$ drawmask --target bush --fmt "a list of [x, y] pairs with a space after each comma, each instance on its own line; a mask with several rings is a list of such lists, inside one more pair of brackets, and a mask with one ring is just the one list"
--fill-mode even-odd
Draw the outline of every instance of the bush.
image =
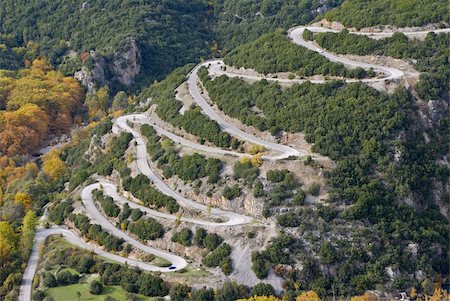
[[170, 300], [173, 301], [183, 301], [188, 299], [188, 296], [191, 290], [191, 288], [190, 287], [183, 284], [176, 283], [171, 287], [169, 292]]
[[314, 35], [313, 32], [307, 29], [306, 28], [303, 32], [303, 35], [302, 35], [304, 39], [308, 41], [312, 41], [314, 39]]
[[243, 159], [237, 162], [236, 162], [234, 166], [233, 167], [233, 177], [236, 179], [242, 178], [248, 181], [254, 181], [258, 175], [259, 171], [258, 167], [254, 167], [251, 162], [251, 159]]
[[156, 297], [159, 296], [163, 297], [163, 296], [167, 295], [168, 291], [165, 284], [163, 280], [155, 276], [145, 273], [140, 276], [138, 281], [139, 289], [139, 293], [148, 296]]
[[219, 301], [233, 301], [244, 298], [248, 297], [249, 293], [249, 288], [244, 285], [239, 284], [235, 282], [230, 282], [228, 281], [224, 283], [224, 284], [221, 288], [217, 289], [216, 294], [216, 300]]
[[260, 180], [256, 180], [254, 183], [253, 190], [253, 196], [256, 197], [260, 197], [264, 196], [264, 191], [262, 182]]
[[161, 224], [154, 219], [152, 218], [149, 218], [145, 219], [141, 219], [136, 222], [132, 223], [128, 226], [128, 230], [133, 233], [137, 235], [140, 239], [145, 240], [151, 240], [155, 239], [160, 238], [164, 235], [164, 229]]
[[51, 221], [58, 225], [61, 225], [68, 216], [73, 210], [72, 203], [70, 200], [66, 200], [53, 206], [49, 211], [49, 215], [48, 216], [50, 221]]
[[132, 221], [136, 221], [142, 217], [143, 213], [140, 209], [136, 208], [131, 210], [131, 214], [130, 216]]
[[318, 216], [325, 220], [327, 222], [331, 222], [338, 214], [338, 213], [335, 207], [331, 205], [326, 206], [322, 205], [318, 205], [317, 208], [317, 212]]
[[271, 285], [267, 283], [258, 283], [257, 285], [252, 288], [251, 293], [252, 296], [273, 296], [275, 295], [275, 291], [272, 285]]
[[208, 288], [203, 288], [196, 291], [193, 291], [191, 296], [191, 300], [194, 301], [214, 301], [214, 291], [212, 288], [206, 289]]
[[204, 242], [204, 240], [207, 234], [207, 231], [203, 228], [199, 227], [201, 228], [196, 229], [193, 241], [194, 245], [198, 246], [199, 247], [205, 247]]
[[320, 193], [320, 188], [321, 190], [320, 184], [317, 183], [313, 183], [313, 185], [312, 183], [308, 189], [308, 193], [314, 196], [318, 196]]
[[222, 271], [225, 275], [229, 275], [231, 274], [233, 270], [232, 261], [230, 257], [228, 257], [224, 259], [220, 265], [220, 267]]
[[57, 280], [58, 284], [62, 285], [66, 285], [78, 283], [79, 279], [79, 277], [67, 271], [61, 271], [57, 276]]
[[209, 233], [205, 236], [203, 244], [207, 249], [211, 251], [215, 249], [223, 242], [223, 238], [217, 234], [215, 233]]
[[43, 299], [47, 296], [46, 295], [43, 291], [39, 290], [37, 290], [33, 295], [33, 301], [40, 301], [45, 300]]
[[203, 258], [202, 262], [205, 266], [210, 267], [216, 267], [222, 265], [231, 253], [231, 247], [227, 244], [223, 244], [222, 246], [218, 247]]
[[300, 225], [301, 221], [299, 216], [295, 213], [291, 211], [285, 214], [282, 214], [277, 216], [277, 223], [284, 227], [297, 227]]
[[185, 246], [190, 246], [192, 243], [192, 232], [191, 230], [187, 228], [183, 228], [179, 233], [174, 233], [171, 239], [173, 242], [177, 242]]
[[231, 200], [241, 195], [241, 189], [238, 184], [236, 184], [231, 187], [227, 186], [226, 185], [223, 191], [223, 196], [229, 200]]
[[270, 181], [276, 183], [283, 181], [285, 179], [286, 175], [290, 173], [290, 171], [285, 169], [283, 170], [271, 170], [267, 171], [267, 175], [266, 176], [268, 181]]
[[79, 261], [76, 267], [75, 267], [78, 272], [81, 273], [85, 273], [87, 272], [94, 266], [95, 262], [94, 258], [90, 255], [86, 256], [82, 256]]
[[306, 195], [304, 191], [302, 189], [298, 188], [296, 191], [296, 193], [292, 201], [293, 204], [298, 206], [303, 205], [304, 205], [306, 197]]
[[256, 251], [252, 253], [252, 269], [257, 277], [260, 279], [264, 279], [268, 276], [270, 269], [270, 264], [264, 257], [260, 252]]
[[89, 292], [95, 295], [98, 295], [102, 293], [103, 291], [103, 284], [101, 282], [94, 280], [93, 280], [90, 285], [90, 287]]
[[322, 264], [331, 264], [335, 263], [338, 259], [337, 252], [330, 242], [323, 242], [320, 248], [319, 254], [320, 260]]
[[48, 288], [55, 287], [57, 286], [57, 282], [55, 278], [52, 273], [48, 272], [45, 272], [43, 276], [43, 285]]
[[115, 203], [112, 197], [104, 195], [103, 191], [99, 190], [94, 190], [92, 194], [95, 201], [99, 202], [106, 215], [110, 217], [117, 217], [119, 214], [121, 210], [120, 209]]

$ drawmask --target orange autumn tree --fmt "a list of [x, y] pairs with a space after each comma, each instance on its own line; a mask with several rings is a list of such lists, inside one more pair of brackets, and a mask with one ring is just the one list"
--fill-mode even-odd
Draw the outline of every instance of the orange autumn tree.
[[0, 152], [7, 155], [11, 156], [19, 154], [26, 154], [37, 150], [47, 136], [49, 119], [45, 112], [35, 104], [26, 104], [17, 110], [9, 112], [9, 111], [0, 112]]
[[19, 72], [20, 77], [14, 83], [12, 88], [9, 93], [6, 104], [8, 110], [14, 110], [28, 103], [32, 103], [38, 105], [41, 109], [45, 110], [50, 120], [52, 119], [51, 130], [57, 133], [66, 132], [72, 123], [72, 118], [73, 114], [79, 105], [81, 105], [83, 98], [83, 91], [79, 83], [74, 79], [70, 77], [66, 77], [61, 73], [52, 69], [52, 67], [44, 60], [34, 60], [30, 69], [24, 69]]
[[8, 158], [7, 156], [2, 156], [4, 157], [0, 157], [0, 207], [3, 203], [3, 193], [7, 190], [8, 186], [16, 180], [21, 178], [27, 175], [33, 178], [37, 176], [39, 170], [35, 163], [28, 163], [23, 166], [18, 165], [12, 158]]
[[34, 60], [30, 68], [20, 70], [16, 72], [8, 71], [0, 71], [0, 154], [11, 156], [19, 154], [27, 154], [36, 150], [41, 146], [48, 133], [60, 134], [68, 131], [74, 121], [73, 119], [84, 98], [84, 93], [79, 83], [71, 77], [66, 77], [60, 72], [53, 70], [52, 66], [44, 60]]

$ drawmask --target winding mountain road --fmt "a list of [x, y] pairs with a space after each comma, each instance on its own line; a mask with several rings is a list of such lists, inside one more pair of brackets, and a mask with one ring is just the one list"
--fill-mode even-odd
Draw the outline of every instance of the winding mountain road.
[[98, 255], [120, 263], [140, 268], [147, 271], [170, 272], [174, 271], [167, 268], [159, 267], [137, 260], [120, 256], [106, 251], [86, 242], [71, 231], [64, 227], [53, 227], [48, 229], [42, 228], [38, 229], [35, 235], [33, 248], [25, 269], [19, 294], [18, 301], [27, 301], [31, 300], [32, 286], [34, 276], [36, 272], [39, 260], [39, 250], [41, 246], [45, 241], [47, 237], [55, 235], [62, 235], [64, 239], [80, 248], [93, 252]]
[[[314, 33], [320, 33], [329, 32], [338, 33], [339, 31], [323, 27], [311, 26], [297, 26], [288, 30], [288, 37], [293, 43], [318, 53], [331, 61], [344, 64], [345, 66], [353, 68], [360, 67], [366, 69], [372, 68], [375, 71], [386, 75], [381, 78], [353, 79], [346, 79], [345, 82], [363, 82], [367, 83], [382, 82], [389, 80], [395, 80], [404, 77], [405, 73], [399, 69], [375, 64], [371, 64], [349, 59], [343, 56], [333, 54], [325, 49], [319, 47], [310, 41], [303, 40], [303, 32], [307, 29]], [[209, 67], [209, 73], [218, 76], [225, 75], [229, 77], [237, 77], [256, 81], [264, 79], [270, 81], [289, 84], [296, 83], [301, 83], [308, 81], [315, 83], [323, 83], [327, 81], [323, 79], [293, 79], [277, 78], [261, 75], [253, 75], [230, 72], [224, 68], [226, 66], [221, 58], [202, 63], [201, 66]], [[350, 34], [360, 35], [364, 35], [371, 38], [378, 39], [384, 38], [392, 36], [395, 32], [366, 32], [362, 31], [356, 32], [351, 31]], [[425, 35], [431, 32], [438, 33], [445, 33], [450, 32], [450, 28], [422, 31], [399, 31], [407, 36], [413, 37], [418, 36]], [[195, 80], [199, 80], [191, 73], [193, 85]], [[199, 70], [194, 69], [193, 74]], [[196, 94], [190, 93], [194, 96]]]
[[145, 252], [162, 258], [172, 263], [175, 268], [170, 269], [166, 268], [154, 267], [154, 271], [163, 271], [167, 272], [180, 270], [186, 267], [187, 263], [185, 259], [179, 256], [149, 246], [131, 237], [126, 233], [119, 229], [108, 220], [100, 211], [95, 204], [92, 197], [92, 191], [96, 189], [101, 189], [101, 183], [95, 183], [84, 188], [81, 193], [82, 202], [90, 216], [108, 232], [113, 235], [124, 240], [131, 245]]
[[129, 126], [127, 121], [132, 122], [133, 118], [139, 116], [131, 115], [127, 115], [117, 119], [115, 123], [122, 130], [132, 134], [136, 143], [136, 163], [139, 170], [142, 174], [148, 177], [161, 192], [175, 199], [180, 205], [193, 208], [206, 213], [218, 216], [226, 220], [228, 222], [216, 224], [214, 225], [225, 225], [230, 226], [246, 224], [251, 222], [252, 218], [247, 216], [215, 208], [208, 208], [208, 206], [195, 202], [180, 195], [167, 185], [150, 167], [148, 161], [148, 157], [146, 144], [141, 134]]
[[216, 121], [222, 130], [234, 136], [246, 141], [264, 146], [266, 149], [270, 149], [282, 154], [275, 156], [269, 156], [264, 158], [271, 160], [277, 160], [286, 159], [290, 157], [296, 157], [309, 154], [305, 152], [300, 151], [288, 146], [264, 140], [241, 130], [226, 121], [213, 109], [201, 92], [199, 86], [198, 70], [203, 66], [208, 66], [212, 61], [207, 61], [196, 66], [191, 72], [187, 81], [189, 91], [195, 102], [200, 106], [204, 113], [211, 119]]
[[[39, 257], [39, 248], [48, 236], [61, 234], [67, 240], [73, 244], [107, 258], [149, 271], [170, 272], [179, 270], [187, 266], [186, 260], [174, 254], [153, 248], [134, 239], [124, 232], [118, 229], [98, 210], [92, 198], [92, 190], [97, 189], [102, 189], [116, 201], [121, 204], [128, 203], [131, 208], [138, 208], [153, 217], [161, 219], [176, 220], [175, 216], [156, 211], [127, 200], [118, 194], [116, 185], [105, 181], [101, 181], [83, 188], [81, 195], [83, 203], [91, 217], [105, 229], [113, 235], [122, 238], [130, 244], [143, 251], [165, 259], [172, 263], [173, 268], [163, 268], [136, 260], [119, 256], [105, 251], [86, 242], [69, 230], [63, 227], [55, 227], [48, 229], [39, 228], [36, 233], [32, 252], [27, 264], [20, 289], [19, 301], [31, 301], [32, 284], [37, 268]], [[253, 220], [251, 217], [215, 208], [210, 209], [206, 206], [195, 202], [180, 195], [169, 187], [149, 166], [146, 145], [142, 135], [127, 124], [131, 123], [150, 124], [159, 134], [164, 135], [177, 143], [209, 153], [220, 155], [245, 156], [245, 154], [206, 146], [184, 139], [152, 123], [145, 114], [133, 114], [117, 118], [114, 125], [114, 129], [128, 132], [132, 134], [136, 142], [136, 164], [141, 173], [148, 177], [161, 192], [174, 198], [180, 205], [190, 207], [216, 216], [226, 221], [221, 223], [181, 217], [182, 221], [208, 226], [232, 226], [248, 224]], [[266, 156], [264, 159], [275, 160], [285, 159], [291, 156], [300, 156], [308, 154], [287, 146], [264, 140], [242, 131], [226, 121], [214, 110], [200, 91], [199, 84], [198, 70], [203, 66], [208, 67], [211, 74], [259, 80], [264, 79], [272, 81], [291, 83], [307, 81], [302, 79], [285, 79], [233, 73], [225, 70], [223, 61], [218, 59], [205, 62], [198, 65], [191, 71], [187, 80], [189, 91], [194, 100], [208, 117], [216, 121], [224, 131], [243, 140], [263, 146], [280, 154], [275, 156]], [[312, 43], [303, 39], [302, 34], [305, 29], [315, 32], [337, 32], [330, 29], [319, 27], [307, 27], [299, 26], [289, 30], [288, 35], [292, 42], [301, 46], [317, 52], [331, 61], [338, 62], [350, 67], [372, 68], [376, 71], [386, 75], [382, 78], [374, 78], [359, 80], [347, 78], [347, 82], [361, 81], [366, 83], [398, 79], [404, 76], [404, 72], [394, 68], [360, 62], [336, 55], [318, 47]], [[390, 36], [394, 33], [349, 32], [353, 34], [364, 35], [375, 38], [381, 38]], [[422, 35], [432, 31], [437, 33], [450, 32], [449, 28], [428, 31], [414, 32], [402, 32], [409, 36]], [[311, 82], [320, 83], [326, 80], [311, 80]]]

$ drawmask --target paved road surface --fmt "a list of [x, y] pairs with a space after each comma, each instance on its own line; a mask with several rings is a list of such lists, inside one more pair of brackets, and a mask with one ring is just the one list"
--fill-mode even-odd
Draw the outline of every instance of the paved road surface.
[[[173, 254], [146, 245], [130, 237], [110, 223], [108, 219], [99, 212], [92, 199], [92, 190], [103, 187], [107, 193], [120, 203], [128, 202], [116, 193], [116, 187], [110, 183], [103, 182], [90, 185], [82, 190], [82, 201], [91, 216], [105, 229], [114, 235], [123, 239], [127, 242], [139, 249], [170, 261], [176, 268], [172, 270], [154, 266], [143, 262], [119, 256], [90, 245], [70, 231], [61, 227], [46, 229], [39, 228], [35, 236], [33, 249], [26, 268], [20, 290], [19, 301], [26, 301], [31, 300], [32, 283], [36, 271], [39, 258], [39, 247], [49, 235], [62, 234], [67, 240], [73, 244], [115, 261], [138, 267], [149, 271], [170, 272], [184, 268], [187, 264], [186, 260]], [[210, 153], [225, 155], [241, 156], [245, 155], [240, 153], [208, 147], [186, 140], [167, 131], [150, 122], [147, 116], [140, 114], [122, 116], [115, 121], [117, 127], [132, 134], [137, 143], [137, 165], [140, 171], [150, 179], [160, 191], [176, 199], [181, 205], [191, 207], [204, 212], [208, 212], [208, 207], [185, 198], [174, 191], [157, 176], [151, 169], [148, 163], [146, 145], [140, 134], [127, 125], [127, 121], [151, 124], [158, 133], [166, 136], [175, 142]], [[288, 146], [266, 141], [244, 132], [230, 124], [215, 112], [201, 93], [199, 87], [198, 69], [202, 66], [211, 66], [210, 71], [219, 75], [223, 74], [232, 77], [243, 77], [255, 80], [264, 79], [281, 82], [304, 82], [297, 79], [292, 80], [235, 74], [221, 70], [224, 62], [220, 60], [212, 60], [196, 66], [189, 76], [188, 81], [189, 91], [195, 101], [202, 109], [205, 114], [217, 122], [224, 131], [243, 140], [262, 145], [281, 154], [277, 156], [266, 158], [273, 160], [283, 159], [293, 156], [305, 155], [305, 153], [294, 149]], [[387, 77], [381, 78], [362, 79], [363, 82], [374, 82], [400, 78], [405, 75], [401, 70], [384, 66], [359, 62], [335, 55], [310, 43], [302, 38], [302, 33], [307, 28], [314, 32], [336, 31], [320, 27], [295, 27], [288, 31], [288, 36], [294, 43], [319, 53], [334, 62], [339, 62], [352, 67], [372, 68], [378, 72], [384, 73]], [[235, 213], [213, 208], [210, 213], [226, 220], [223, 224], [187, 218], [181, 218], [185, 221], [210, 226], [229, 226], [245, 224], [251, 222], [252, 218]], [[128, 201], [130, 208], [138, 208], [146, 212], [153, 217], [174, 220], [174, 216], [158, 212]], [[391, 36], [394, 33], [376, 33], [350, 32], [354, 34], [365, 35], [376, 38]], [[431, 31], [423, 31], [419, 32], [402, 32], [409, 36], [422, 35]], [[450, 29], [432, 30], [437, 33], [450, 31]], [[347, 79], [348, 82], [361, 80]]]
[[224, 120], [210, 105], [201, 93], [199, 86], [199, 82], [198, 71], [202, 66], [206, 66], [212, 62], [210, 61], [198, 65], [193, 69], [188, 78], [187, 82], [189, 91], [195, 102], [200, 106], [203, 111], [210, 119], [214, 120], [218, 123], [222, 130], [234, 136], [246, 141], [263, 146], [267, 149], [270, 149], [282, 154], [272, 157], [267, 157], [267, 159], [274, 160], [286, 159], [292, 156], [295, 157], [305, 155], [308, 153], [294, 149], [288, 146], [279, 144], [261, 139], [253, 135], [247, 133], [241, 130]]
[[122, 130], [132, 134], [136, 143], [136, 161], [139, 171], [150, 179], [157, 188], [163, 193], [174, 198], [180, 205], [190, 207], [200, 211], [213, 214], [226, 220], [228, 226], [246, 224], [252, 221], [252, 218], [247, 216], [215, 208], [208, 209], [208, 206], [195, 202], [182, 196], [170, 188], [150, 167], [148, 163], [148, 157], [146, 144], [141, 134], [133, 129], [127, 124], [127, 120], [132, 121], [134, 115], [128, 115], [123, 118], [118, 118], [115, 123]]
[[37, 231], [34, 240], [34, 245], [25, 270], [23, 277], [19, 295], [19, 301], [27, 301], [31, 300], [32, 286], [34, 276], [36, 272], [39, 259], [39, 251], [40, 247], [48, 236], [57, 235], [62, 235], [69, 242], [78, 247], [95, 253], [99, 255], [114, 261], [143, 269], [148, 271], [171, 272], [168, 268], [162, 268], [140, 261], [120, 256], [103, 250], [86, 242], [71, 231], [63, 227], [53, 227], [48, 229], [40, 228]]
[[238, 157], [249, 156], [246, 154], [222, 149], [213, 147], [209, 147], [183, 138], [172, 133], [159, 126], [151, 121], [147, 115], [143, 114], [132, 114], [128, 115], [122, 116], [118, 118], [116, 124], [122, 124], [128, 122], [140, 124], [148, 124], [152, 126], [159, 135], [163, 135], [167, 137], [176, 143], [204, 152], [212, 154], [221, 155], [228, 155]]
[[[122, 205], [126, 203], [133, 209], [139, 209], [144, 212], [145, 212], [150, 216], [157, 219], [171, 220], [174, 221], [177, 219], [177, 216], [151, 209], [145, 206], [141, 205], [129, 200], [118, 193], [116, 185], [112, 183], [105, 180], [101, 180], [97, 183], [91, 185], [83, 189], [91, 190], [91, 186], [94, 186], [94, 189], [100, 189], [104, 191], [107, 195], [113, 198], [115, 202]], [[221, 222], [215, 222], [207, 220], [196, 219], [192, 218], [181, 217], [180, 220], [182, 221], [200, 225], [213, 227], [228, 226], [234, 226], [243, 224], [247, 222], [247, 218], [248, 217], [243, 216], [238, 219], [234, 218], [227, 221]], [[248, 220], [252, 220], [249, 216]], [[221, 215], [216, 217], [222, 217]]]

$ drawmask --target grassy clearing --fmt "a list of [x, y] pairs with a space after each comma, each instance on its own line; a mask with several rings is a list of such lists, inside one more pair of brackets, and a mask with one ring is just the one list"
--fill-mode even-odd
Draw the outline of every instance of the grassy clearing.
[[[89, 283], [83, 283], [79, 284], [75, 284], [71, 285], [52, 288], [45, 291], [45, 293], [52, 296], [56, 301], [60, 300], [69, 301], [103, 301], [105, 297], [110, 296], [118, 300], [127, 300], [127, 292], [119, 286], [104, 286], [104, 290], [102, 294], [98, 295], [94, 295], [89, 292]], [[151, 301], [156, 299], [147, 297], [140, 295], [136, 295], [138, 301]], [[77, 296], [77, 292], [81, 292], [81, 296], [78, 300]]]

